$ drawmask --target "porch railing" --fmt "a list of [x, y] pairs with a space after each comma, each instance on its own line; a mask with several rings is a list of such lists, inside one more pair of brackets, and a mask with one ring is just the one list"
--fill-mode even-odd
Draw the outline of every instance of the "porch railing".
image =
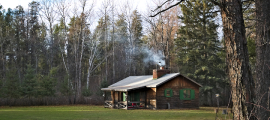
[[112, 101], [106, 100], [104, 104], [104, 107], [107, 108], [112, 108], [113, 106]]
[[145, 103], [144, 101], [129, 101], [128, 104], [128, 109], [135, 109], [146, 108]]
[[127, 109], [127, 102], [125, 101], [120, 101], [119, 103], [118, 101], [117, 108], [120, 109]]
[[121, 101], [114, 103], [114, 107], [113, 105], [113, 101], [106, 100], [104, 106], [106, 108], [110, 108], [125, 109], [135, 109], [146, 108], [145, 103], [144, 101], [128, 101], [130, 102], [125, 101]]

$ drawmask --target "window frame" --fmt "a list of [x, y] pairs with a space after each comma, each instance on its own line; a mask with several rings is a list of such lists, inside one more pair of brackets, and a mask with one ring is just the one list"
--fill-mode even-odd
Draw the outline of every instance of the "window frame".
[[[170, 88], [166, 88], [164, 91], [164, 96], [166, 97], [172, 97], [173, 95], [173, 90]], [[170, 91], [170, 95], [168, 96], [167, 95], [168, 89]]]
[[[180, 88], [179, 93], [180, 100], [191, 100], [195, 99], [195, 93], [194, 89], [188, 88], [183, 88], [185, 89], [181, 89]], [[190, 92], [190, 98], [185, 98], [184, 96], [184, 92], [185, 90], [189, 90]]]

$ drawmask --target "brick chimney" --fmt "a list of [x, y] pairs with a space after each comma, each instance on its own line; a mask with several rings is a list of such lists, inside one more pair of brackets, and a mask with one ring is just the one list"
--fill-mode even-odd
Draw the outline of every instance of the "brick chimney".
[[153, 79], [157, 79], [163, 76], [164, 75], [168, 74], [169, 73], [171, 72], [167, 69], [164, 69], [164, 67], [160, 67], [160, 69], [154, 69], [153, 72]]

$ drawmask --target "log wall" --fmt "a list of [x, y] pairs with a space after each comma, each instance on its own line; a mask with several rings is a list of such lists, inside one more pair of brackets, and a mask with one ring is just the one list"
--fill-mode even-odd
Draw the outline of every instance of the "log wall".
[[[186, 78], [182, 76], [179, 76], [165, 83], [158, 87], [157, 88], [156, 98], [157, 102], [157, 108], [160, 109], [168, 109], [168, 102], [170, 105], [170, 109], [174, 109], [189, 108], [199, 108], [199, 86]], [[195, 99], [191, 100], [180, 100], [180, 95], [179, 97], [180, 89], [184, 89], [185, 88], [190, 88], [194, 90], [195, 92]], [[173, 95], [170, 97], [165, 97], [164, 92], [166, 88], [171, 88], [173, 92]]]

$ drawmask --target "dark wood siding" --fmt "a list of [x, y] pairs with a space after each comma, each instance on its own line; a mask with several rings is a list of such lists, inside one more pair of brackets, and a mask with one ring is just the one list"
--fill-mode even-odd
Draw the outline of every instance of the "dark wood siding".
[[[168, 103], [170, 104], [170, 108], [172, 109], [189, 108], [198, 108], [199, 106], [199, 86], [186, 78], [182, 76], [179, 76], [157, 87], [156, 99], [157, 101], [157, 108], [160, 109], [168, 109]], [[194, 90], [195, 92], [195, 99], [191, 100], [180, 100], [180, 96], [179, 95], [180, 89], [184, 89], [185, 88], [190, 88]], [[173, 96], [171, 97], [165, 97], [164, 92], [166, 88], [171, 88], [173, 91]]]

